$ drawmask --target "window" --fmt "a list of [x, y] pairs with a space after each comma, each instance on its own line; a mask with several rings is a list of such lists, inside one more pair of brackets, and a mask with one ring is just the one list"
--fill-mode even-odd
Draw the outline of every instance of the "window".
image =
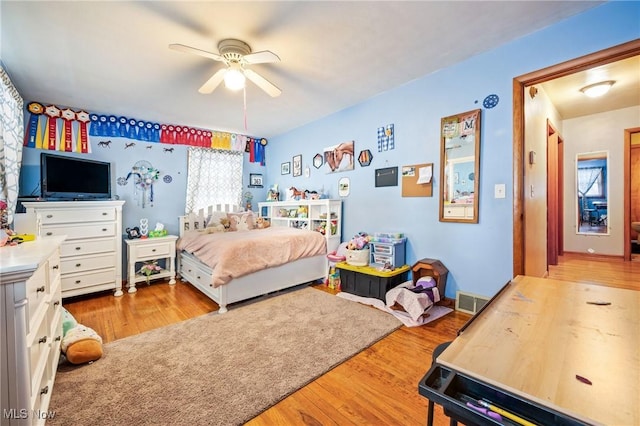
[[605, 196], [604, 189], [603, 168], [599, 167], [593, 167], [589, 168], [582, 168], [578, 169], [578, 183], [580, 194], [586, 197], [594, 197], [601, 198]]
[[204, 148], [190, 147], [188, 151], [188, 169], [186, 203], [186, 213], [199, 210], [210, 205], [223, 204], [241, 204], [242, 192], [243, 162], [243, 153], [238, 151], [219, 150]]

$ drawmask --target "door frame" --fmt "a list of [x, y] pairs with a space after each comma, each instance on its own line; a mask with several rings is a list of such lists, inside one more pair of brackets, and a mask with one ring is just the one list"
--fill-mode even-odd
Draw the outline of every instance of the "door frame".
[[525, 139], [524, 116], [524, 105], [525, 87], [540, 83], [606, 64], [640, 55], [640, 38], [616, 46], [516, 77], [513, 80], [513, 208], [514, 212], [513, 219], [513, 276], [524, 274], [525, 245], [524, 224], [524, 199], [525, 195], [524, 186], [525, 157], [524, 146]]
[[631, 135], [635, 133], [640, 133], [640, 127], [625, 129], [624, 132], [624, 185], [623, 189], [624, 197], [624, 225], [624, 235], [623, 239], [624, 243], [624, 261], [631, 261], [631, 234], [630, 230], [631, 216]]

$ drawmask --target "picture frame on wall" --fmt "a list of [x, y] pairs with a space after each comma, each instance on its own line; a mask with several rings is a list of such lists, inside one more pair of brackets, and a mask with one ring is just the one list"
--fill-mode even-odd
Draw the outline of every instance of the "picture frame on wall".
[[290, 167], [291, 163], [289, 162], [285, 162], [281, 164], [281, 175], [285, 175], [290, 174]]
[[254, 188], [263, 188], [263, 178], [262, 174], [256, 174], [250, 173], [249, 187]]
[[293, 177], [297, 177], [302, 175], [302, 155], [297, 155], [292, 158], [293, 171]]

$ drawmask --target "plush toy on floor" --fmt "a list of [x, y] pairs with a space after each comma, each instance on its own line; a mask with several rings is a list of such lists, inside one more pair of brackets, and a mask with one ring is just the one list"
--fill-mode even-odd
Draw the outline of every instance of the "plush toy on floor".
[[63, 322], [63, 337], [61, 343], [61, 351], [69, 362], [73, 364], [81, 364], [97, 360], [103, 356], [102, 338], [92, 329], [78, 323], [72, 315], [64, 308], [62, 308]]

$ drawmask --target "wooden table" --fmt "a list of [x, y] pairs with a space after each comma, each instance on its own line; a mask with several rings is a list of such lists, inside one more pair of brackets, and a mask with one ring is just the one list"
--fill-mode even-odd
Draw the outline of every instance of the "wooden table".
[[[481, 424], [484, 416], [468, 408], [461, 396], [468, 392], [473, 399], [484, 397], [534, 422], [543, 423], [633, 425], [640, 424], [640, 292], [636, 291], [548, 279], [519, 276], [506, 285], [461, 331], [458, 336], [437, 359], [419, 386], [420, 394], [444, 406], [446, 413], [471, 423]], [[599, 305], [589, 302], [605, 302], [611, 304]], [[577, 377], [588, 379], [589, 384]]]

